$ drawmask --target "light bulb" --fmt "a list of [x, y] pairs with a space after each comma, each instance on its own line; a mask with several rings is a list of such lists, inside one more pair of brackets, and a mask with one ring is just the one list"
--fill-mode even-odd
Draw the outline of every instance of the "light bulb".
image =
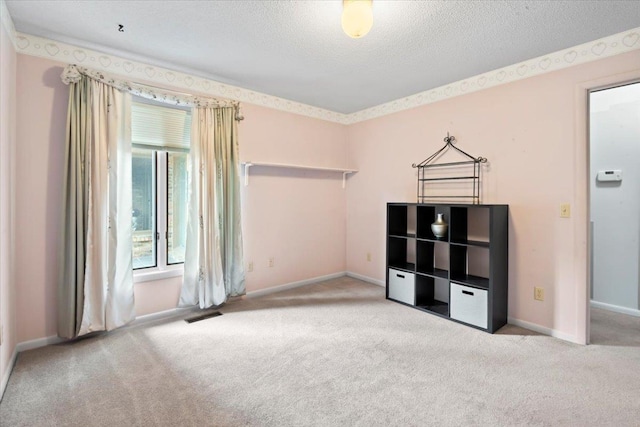
[[373, 21], [372, 0], [343, 0], [342, 27], [346, 34], [353, 38], [358, 38], [362, 37], [368, 33], [372, 27]]

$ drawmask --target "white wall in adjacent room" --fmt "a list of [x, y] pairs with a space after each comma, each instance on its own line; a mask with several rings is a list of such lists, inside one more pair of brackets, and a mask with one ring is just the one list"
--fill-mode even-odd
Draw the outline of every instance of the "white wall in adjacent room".
[[[590, 95], [590, 160], [591, 219], [593, 226], [593, 279], [592, 300], [602, 303], [637, 310], [639, 306], [640, 256], [640, 83], [628, 85], [595, 92]], [[597, 172], [607, 170], [622, 170], [622, 182], [598, 182], [596, 178]]]
[[[15, 168], [14, 163], [16, 139], [15, 111], [16, 107], [16, 67], [17, 55], [9, 34], [11, 29], [5, 27], [7, 21], [3, 19], [0, 28], [0, 181], [0, 332], [2, 336], [0, 344], [0, 399], [2, 396], [3, 388], [10, 374], [10, 365], [17, 341], [16, 332], [15, 289], [13, 285], [14, 270], [12, 265], [14, 240], [13, 235], [14, 211], [14, 196]], [[5, 5], [0, 2], [0, 11], [6, 13]]]

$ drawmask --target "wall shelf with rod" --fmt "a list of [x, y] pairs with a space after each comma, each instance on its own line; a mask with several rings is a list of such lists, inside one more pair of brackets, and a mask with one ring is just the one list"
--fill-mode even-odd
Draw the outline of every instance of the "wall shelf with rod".
[[245, 186], [249, 186], [249, 171], [251, 167], [256, 166], [277, 168], [311, 170], [316, 171], [332, 172], [343, 173], [342, 187], [345, 188], [347, 175], [358, 172], [358, 170], [352, 169], [336, 168], [320, 167], [304, 165], [288, 164], [261, 162], [246, 161], [243, 162], [245, 175]]

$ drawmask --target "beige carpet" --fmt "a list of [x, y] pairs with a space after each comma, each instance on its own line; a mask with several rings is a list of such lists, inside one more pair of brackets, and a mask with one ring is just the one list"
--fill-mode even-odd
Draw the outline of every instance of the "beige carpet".
[[[595, 308], [591, 308], [591, 336], [590, 343], [598, 345], [621, 346], [627, 346], [636, 347], [640, 352], [640, 317], [631, 316]], [[639, 418], [638, 425], [640, 425], [640, 413]]]
[[191, 324], [177, 319], [134, 327], [69, 344], [52, 346], [20, 354], [0, 408], [1, 426], [75, 425], [80, 426], [289, 426], [550, 425], [637, 426], [640, 422], [640, 348], [638, 343], [579, 346], [509, 326], [493, 336], [383, 299], [385, 290], [347, 277], [263, 297], [236, 301], [221, 309], [225, 315]]

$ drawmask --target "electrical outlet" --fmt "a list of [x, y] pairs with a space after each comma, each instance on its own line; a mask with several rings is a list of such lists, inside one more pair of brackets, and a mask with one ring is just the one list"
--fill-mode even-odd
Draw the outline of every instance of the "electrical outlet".
[[570, 216], [570, 204], [561, 204], [560, 207], [560, 217], [565, 218], [569, 218]]
[[534, 299], [540, 301], [544, 301], [544, 288], [540, 287], [534, 287]]
[[248, 264], [248, 272], [253, 272], [254, 268], [254, 264], [253, 261], [250, 261]]
[[367, 253], [366, 257], [367, 261], [367, 262], [371, 262], [372, 256], [371, 258], [371, 253]]
[[269, 267], [271, 267], [269, 268], [274, 267], [274, 259], [275, 258], [271, 257], [269, 259]]

